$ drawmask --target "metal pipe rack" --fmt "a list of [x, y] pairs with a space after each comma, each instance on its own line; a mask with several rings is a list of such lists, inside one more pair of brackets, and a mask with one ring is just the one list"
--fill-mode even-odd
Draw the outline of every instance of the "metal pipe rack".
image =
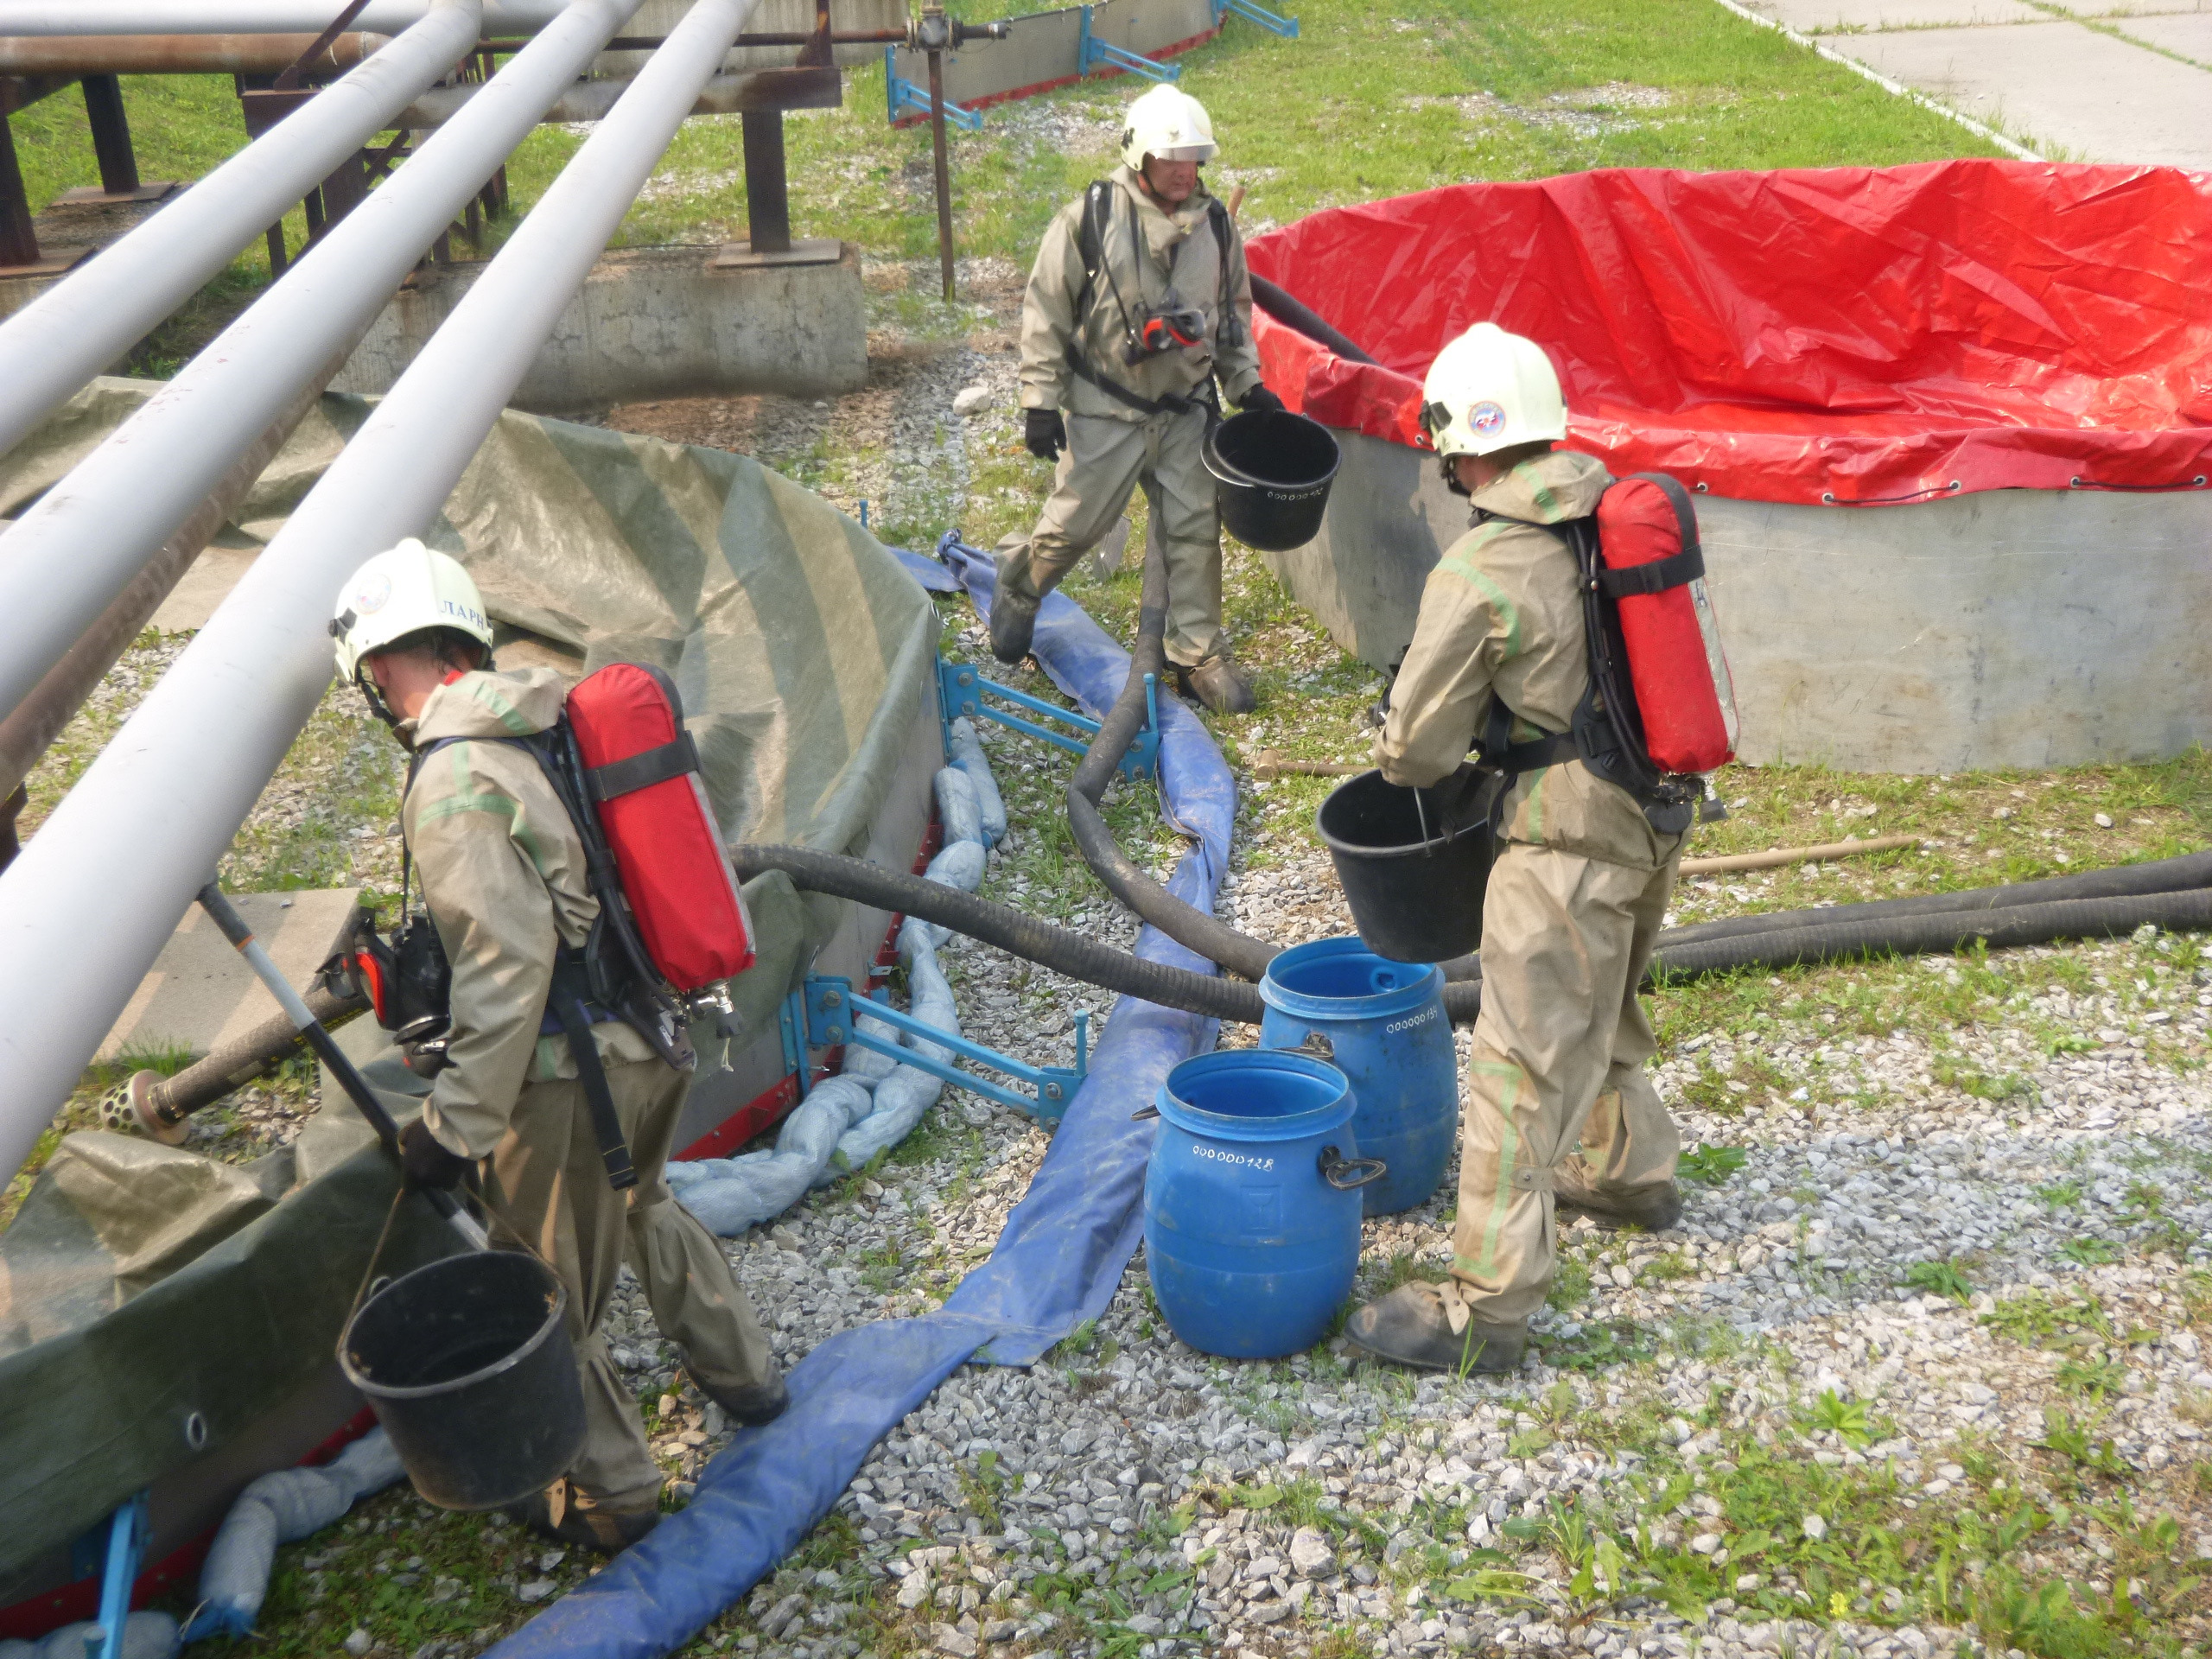
[[[334, 672], [326, 626], [339, 587], [367, 556], [429, 527], [544, 340], [748, 17], [755, 0], [698, 0], [253, 567], [0, 880], [0, 1159], [11, 1169], [22, 1162], [321, 700]], [[595, 10], [594, 50], [627, 12]], [[365, 223], [385, 190], [345, 223], [342, 232]], [[297, 281], [338, 238], [334, 235], [287, 280]], [[551, 92], [536, 107], [512, 111], [526, 128]], [[507, 103], [486, 94], [469, 111]]]

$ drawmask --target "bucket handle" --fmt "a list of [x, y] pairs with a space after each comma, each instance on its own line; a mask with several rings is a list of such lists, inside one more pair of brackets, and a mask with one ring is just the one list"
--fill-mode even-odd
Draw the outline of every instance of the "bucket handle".
[[1319, 1155], [1319, 1169], [1323, 1178], [1332, 1187], [1340, 1191], [1355, 1190], [1381, 1179], [1388, 1173], [1386, 1163], [1380, 1159], [1344, 1156], [1338, 1147], [1332, 1145], [1324, 1147]]

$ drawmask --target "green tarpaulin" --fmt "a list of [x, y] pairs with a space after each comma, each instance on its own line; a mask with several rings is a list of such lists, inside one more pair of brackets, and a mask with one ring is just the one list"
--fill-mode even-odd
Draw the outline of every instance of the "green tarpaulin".
[[[861, 852], [930, 699], [938, 617], [894, 556], [823, 500], [743, 456], [509, 412], [490, 435], [427, 537], [471, 567], [499, 629], [501, 662], [547, 661], [575, 675], [620, 659], [664, 668], [681, 691], [717, 817], [727, 836]], [[227, 1452], [326, 1366], [396, 1190], [394, 1173], [336, 1122], [253, 1166], [231, 1169], [196, 1155], [95, 1133], [67, 1137], [0, 1243], [0, 1605], [62, 1573], [68, 1543], [134, 1491]], [[761, 960], [731, 986], [742, 1043], [776, 1029], [776, 1009], [843, 917], [839, 902], [798, 895], [779, 874], [747, 886]], [[0, 462], [0, 516], [19, 514], [159, 388], [154, 383], [101, 379]], [[232, 549], [264, 545], [366, 416], [367, 400], [329, 394], [296, 431], [216, 542]], [[447, 1236], [416, 1200], [404, 1205], [378, 1272], [403, 1269], [447, 1249]], [[350, 1047], [378, 1035], [358, 1024], [345, 1034]]]

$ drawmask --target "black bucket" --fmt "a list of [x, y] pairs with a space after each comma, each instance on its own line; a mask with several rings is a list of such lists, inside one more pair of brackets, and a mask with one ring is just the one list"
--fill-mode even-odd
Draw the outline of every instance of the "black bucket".
[[1424, 792], [1418, 804], [1414, 790], [1388, 783], [1378, 770], [1348, 778], [1324, 800], [1317, 817], [1318, 828], [1331, 855], [1361, 941], [1375, 954], [1399, 961], [1435, 963], [1465, 955], [1479, 947], [1486, 884], [1495, 849], [1487, 817], [1453, 825], [1447, 838], [1433, 792]]
[[503, 1250], [474, 1252], [442, 1259], [391, 1281], [356, 1312], [342, 1336], [339, 1355], [346, 1376], [369, 1401], [422, 1497], [440, 1507], [461, 1510], [489, 1510], [518, 1502], [549, 1486], [569, 1468], [582, 1445], [587, 1427], [576, 1355], [564, 1323], [568, 1294], [552, 1271], [531, 1255]]
[[1261, 551], [1285, 552], [1311, 542], [1320, 528], [1331, 485], [1342, 459], [1337, 442], [1326, 428], [1302, 415], [1276, 410], [1247, 410], [1222, 422], [1209, 433], [1202, 450], [1205, 464], [1217, 483], [1217, 497], [1223, 524], [1238, 540]]

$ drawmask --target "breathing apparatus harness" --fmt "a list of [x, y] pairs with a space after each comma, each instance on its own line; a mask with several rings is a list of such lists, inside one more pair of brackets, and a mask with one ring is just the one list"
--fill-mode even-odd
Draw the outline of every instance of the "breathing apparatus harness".
[[1620, 787], [1635, 799], [1656, 833], [1680, 836], [1697, 823], [1726, 817], [1725, 806], [1710, 794], [1703, 777], [1664, 772], [1650, 760], [1620, 627], [1619, 601], [1630, 595], [1655, 594], [1703, 576], [1705, 568], [1693, 509], [1679, 482], [1661, 474], [1636, 474], [1656, 483], [1675, 506], [1682, 538], [1681, 551], [1664, 559], [1618, 569], [1604, 566], [1596, 515], [1550, 523], [1522, 519], [1477, 507], [1471, 523], [1496, 521], [1541, 530], [1562, 540], [1575, 557], [1585, 622], [1588, 682], [1572, 714], [1570, 730], [1513, 741], [1516, 714], [1496, 694], [1473, 751], [1479, 765], [1506, 778], [1579, 759], [1593, 774]]
[[[1182, 302], [1171, 283], [1165, 302], [1132, 312], [1119, 290], [1105, 254], [1105, 240], [1113, 216], [1114, 198], [1125, 194], [1109, 179], [1095, 181], [1087, 188], [1077, 233], [1077, 251], [1084, 269], [1084, 281], [1076, 305], [1076, 335], [1080, 336], [1096, 282], [1103, 276], [1121, 320], [1124, 363], [1133, 366], [1175, 349], [1198, 346], [1207, 343], [1204, 310]], [[1072, 336], [1065, 346], [1065, 357], [1071, 372], [1114, 399], [1147, 416], [1205, 409], [1211, 421], [1220, 420], [1218, 399], [1210, 376], [1200, 395], [1147, 398], [1092, 369]], [[1217, 246], [1217, 305], [1224, 342], [1234, 345], [1241, 340], [1241, 327], [1227, 294], [1232, 232], [1227, 208], [1217, 197], [1206, 198], [1206, 217]], [[1126, 216], [1131, 244], [1140, 261], [1147, 256], [1146, 244], [1135, 202], [1128, 202]]]
[[[638, 1178], [591, 1027], [619, 1020], [638, 1032], [671, 1067], [688, 1071], [696, 1063], [677, 1001], [664, 990], [622, 896], [616, 866], [591, 802], [590, 772], [583, 764], [566, 715], [543, 732], [527, 737], [448, 737], [436, 740], [412, 752], [402, 804], [425, 760], [457, 742], [496, 742], [522, 749], [537, 763], [568, 815], [584, 849], [587, 880], [600, 911], [583, 944], [558, 946], [540, 1034], [566, 1036], [611, 1186], [619, 1191], [636, 1185]], [[403, 919], [387, 944], [371, 926], [360, 926], [346, 945], [345, 967], [372, 1004], [379, 1022], [410, 1050], [410, 1068], [427, 1077], [443, 1068], [450, 1020], [451, 967], [427, 908], [407, 904], [412, 884], [411, 849], [403, 847]]]

